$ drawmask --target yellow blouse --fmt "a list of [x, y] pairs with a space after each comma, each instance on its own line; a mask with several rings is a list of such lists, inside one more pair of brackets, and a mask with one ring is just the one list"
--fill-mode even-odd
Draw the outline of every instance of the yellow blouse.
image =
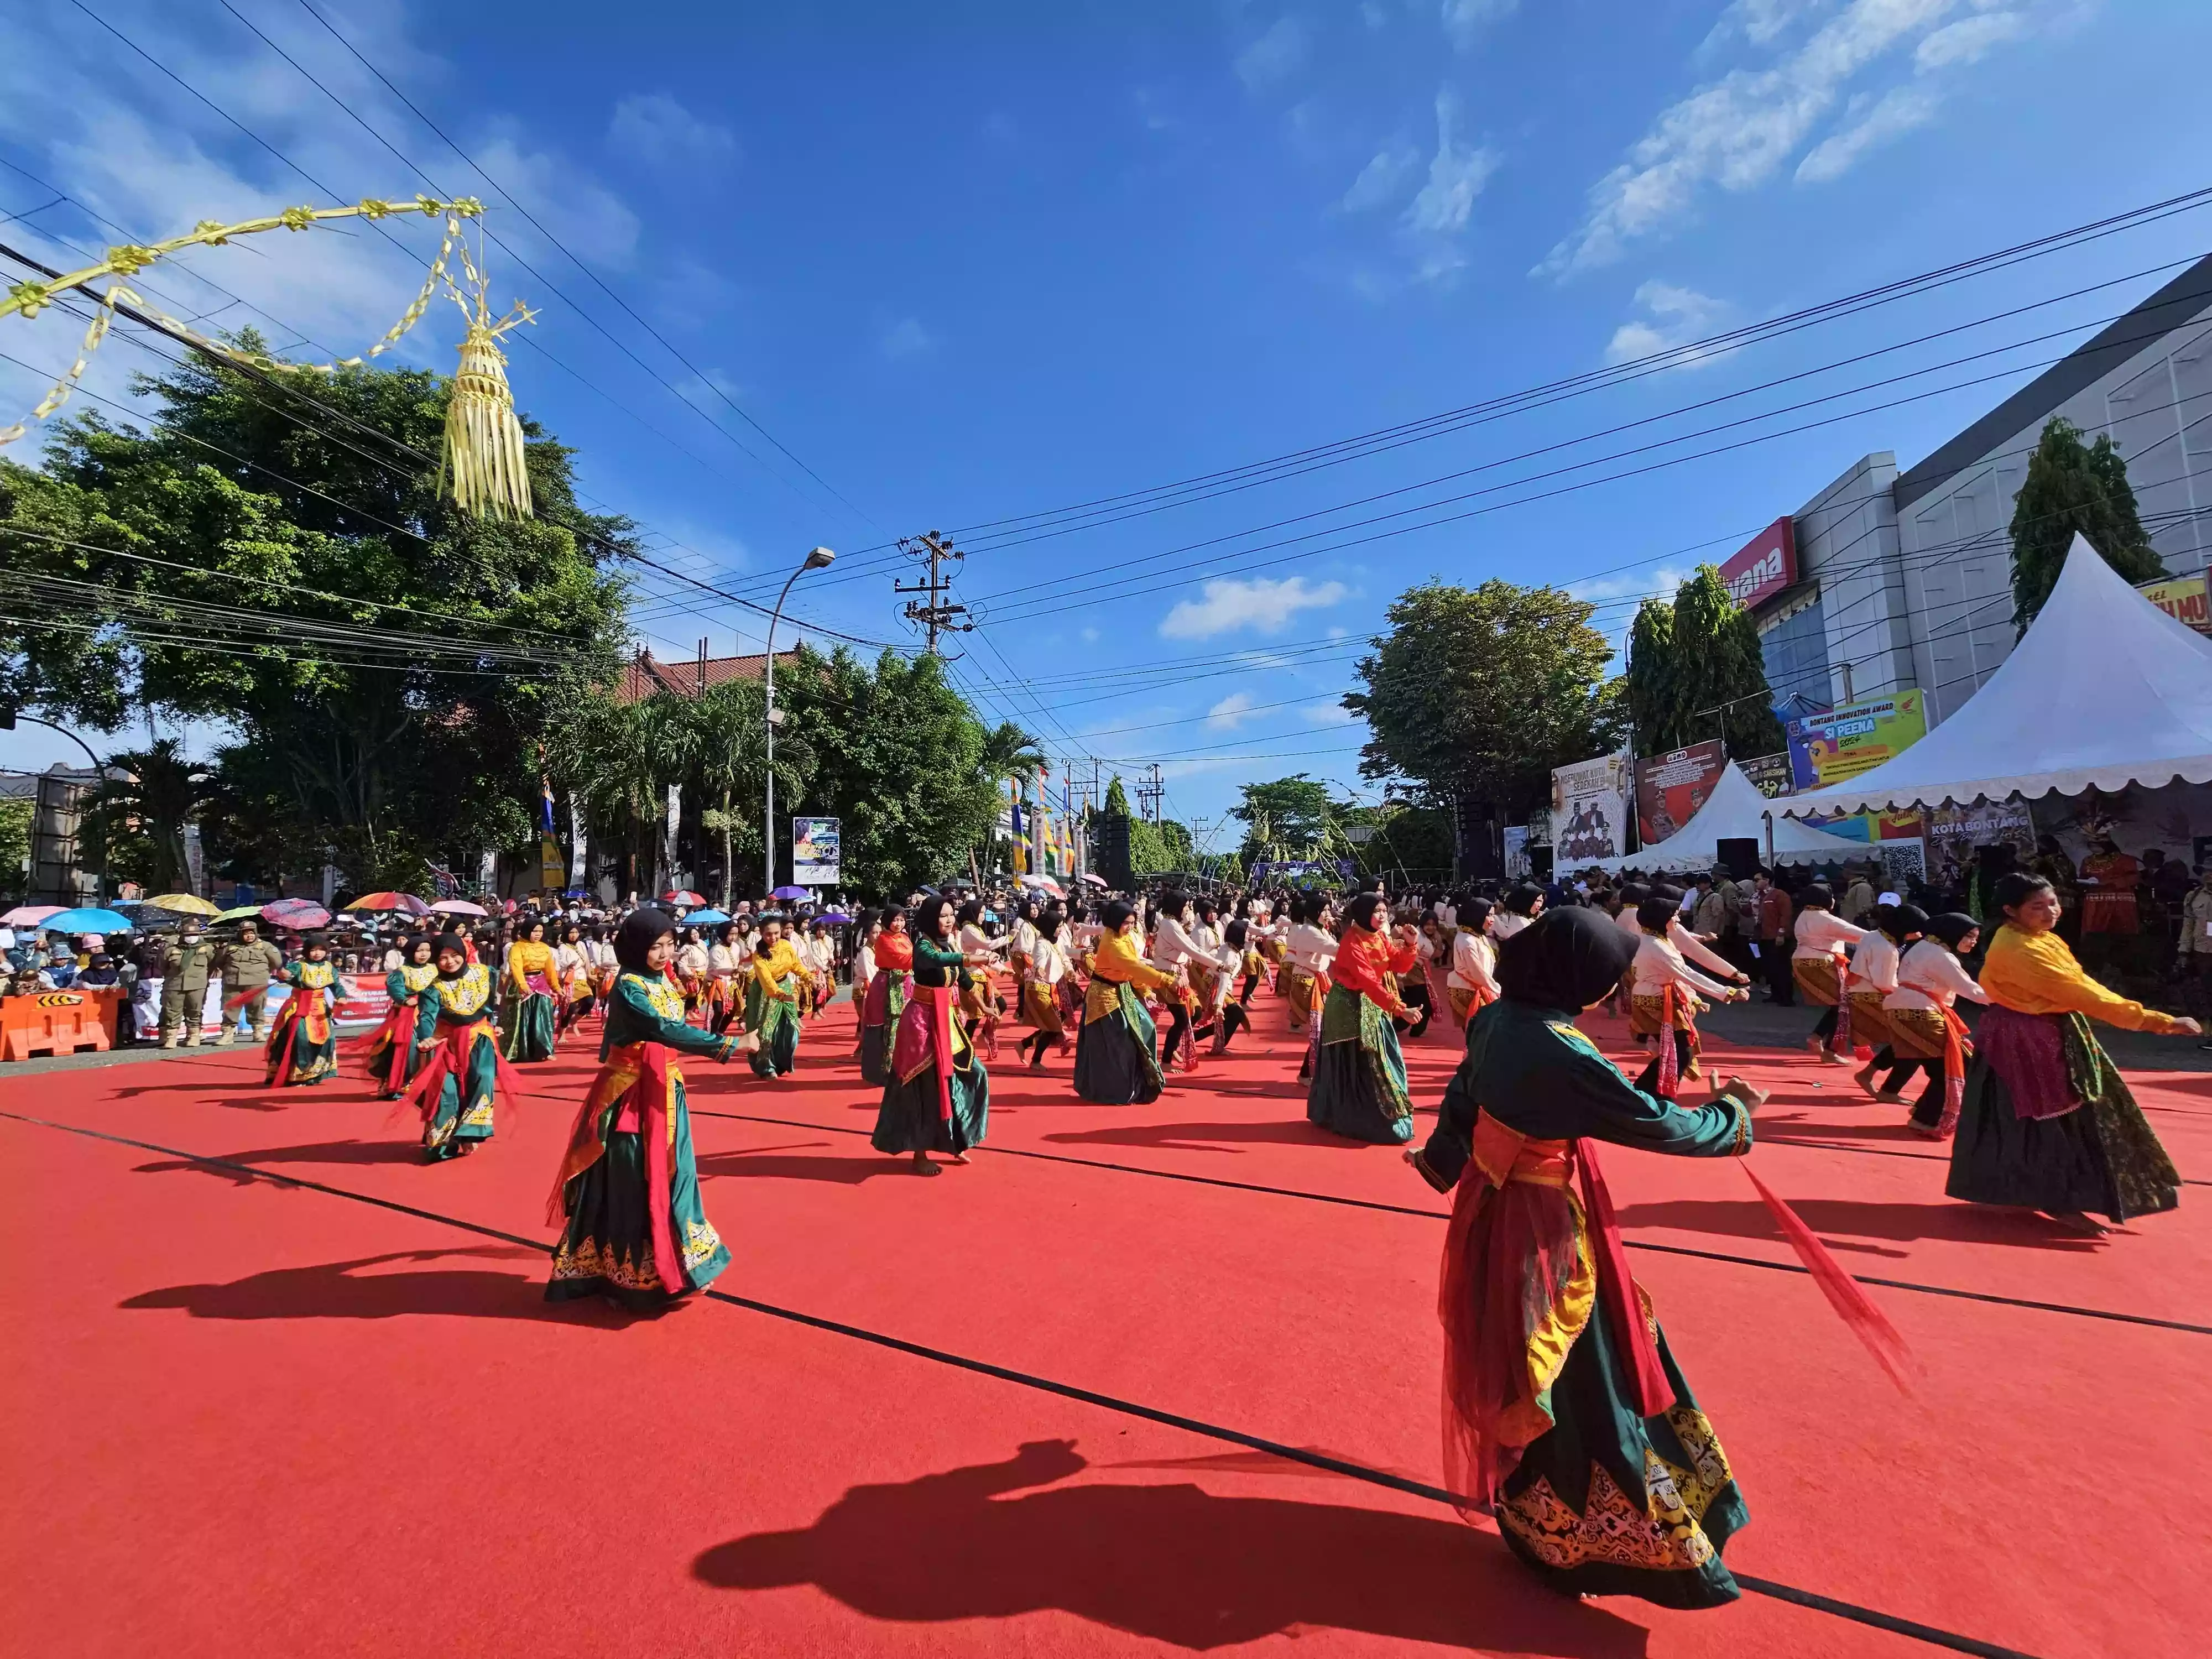
[[2000, 927], [1990, 945], [1979, 979], [1995, 1004], [2031, 1015], [2076, 1012], [2121, 1029], [2162, 1033], [2172, 1030], [2177, 1022], [2171, 1017], [2118, 995], [2086, 975], [2065, 942], [2054, 932], [2030, 935], [2008, 923]]
[[548, 945], [523, 939], [509, 945], [507, 963], [507, 973], [509, 982], [518, 993], [529, 994], [528, 978], [532, 975], [544, 975], [550, 983], [553, 981], [553, 949]]
[[1139, 991], [1165, 987], [1175, 982], [1175, 975], [1155, 968], [1143, 958], [1136, 939], [1116, 933], [1102, 934], [1095, 945], [1092, 969], [1095, 977], [1130, 985]]
[[765, 994], [783, 995], [782, 981], [794, 975], [807, 978], [808, 971], [788, 939], [779, 939], [766, 958], [755, 955], [750, 960], [750, 969], [753, 978]]

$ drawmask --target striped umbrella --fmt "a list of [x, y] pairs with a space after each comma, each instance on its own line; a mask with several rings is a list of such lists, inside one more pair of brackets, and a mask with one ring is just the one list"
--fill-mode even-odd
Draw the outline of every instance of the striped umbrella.
[[343, 908], [347, 911], [396, 912], [415, 916], [430, 914], [431, 908], [427, 902], [410, 894], [386, 890], [364, 895]]

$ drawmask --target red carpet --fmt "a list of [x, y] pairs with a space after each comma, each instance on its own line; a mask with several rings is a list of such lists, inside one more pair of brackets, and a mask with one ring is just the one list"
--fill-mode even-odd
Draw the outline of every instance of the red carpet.
[[[1873, 1290], [1923, 1370], [1913, 1397], [1900, 1397], [1797, 1271], [1740, 1170], [1617, 1152], [1608, 1175], [1643, 1282], [1735, 1462], [1754, 1519], [1728, 1554], [1738, 1571], [1844, 1604], [1829, 1612], [1760, 1594], [1705, 1615], [1555, 1599], [1439, 1504], [1141, 1417], [714, 1300], [649, 1322], [543, 1304], [544, 1255], [456, 1223], [537, 1241], [552, 1164], [589, 1065], [580, 1051], [527, 1073], [524, 1113], [475, 1158], [430, 1168], [364, 1083], [270, 1092], [252, 1056], [49, 1073], [0, 1090], [0, 1110], [190, 1153], [185, 1158], [2, 1117], [9, 1329], [0, 1399], [16, 1432], [0, 1504], [15, 1582], [7, 1650], [27, 1655], [1149, 1653], [1297, 1644], [1301, 1653], [1889, 1656], [1948, 1650], [1878, 1620], [1911, 1621], [1984, 1650], [2073, 1659], [2201, 1651], [2212, 1346], [2212, 1188], [2103, 1243], [1944, 1200], [1942, 1155], [1833, 1069], [1765, 1050], [1717, 1054], [1776, 1091], [1759, 1117], [1759, 1170]], [[924, 1182], [867, 1148], [873, 1103], [850, 1063], [848, 1009], [811, 1029], [796, 1079], [763, 1085], [741, 1068], [689, 1067], [707, 1206], [737, 1259], [720, 1291], [1426, 1484], [1437, 1479], [1436, 1270], [1443, 1206], [1389, 1149], [1349, 1146], [1307, 1128], [1279, 1006], [1263, 998], [1261, 1038], [1138, 1109], [1075, 1102], [1062, 1060], [995, 1071], [990, 1142], [971, 1165]], [[2146, 1074], [2130, 1079], [2186, 1177], [2212, 1181], [2212, 1079]], [[1433, 1103], [1455, 1055], [1441, 1040], [1410, 1050], [1417, 1098]], [[365, 1199], [278, 1184], [192, 1158], [224, 1159]]]

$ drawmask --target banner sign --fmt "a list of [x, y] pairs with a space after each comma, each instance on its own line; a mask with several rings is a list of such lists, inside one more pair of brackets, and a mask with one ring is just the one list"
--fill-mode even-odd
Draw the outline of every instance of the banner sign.
[[1927, 733], [1923, 695], [1918, 689], [1906, 689], [1891, 696], [1856, 702], [1819, 714], [1789, 720], [1786, 728], [1794, 781], [1800, 793], [1838, 786], [1896, 757]]
[[2161, 610], [2200, 633], [2212, 634], [2212, 601], [2209, 601], [2207, 576], [2199, 574], [2158, 581], [2142, 586], [2136, 590]]
[[1776, 520], [1720, 567], [1721, 578], [1737, 604], [1749, 610], [1796, 583], [1797, 577], [1793, 518], [1785, 516]]
[[2021, 866], [2025, 868], [2036, 854], [2036, 830], [2029, 804], [2015, 798], [2003, 802], [1936, 807], [1929, 812], [1926, 833], [1930, 881], [1936, 887], [1964, 889], [1978, 860], [1978, 848], [2008, 843], [2015, 848]]
[[1636, 762], [1635, 781], [1638, 837], [1647, 848], [1674, 836], [1711, 795], [1726, 765], [1723, 745], [1717, 738]]
[[1794, 781], [1789, 750], [1785, 750], [1772, 754], [1738, 760], [1737, 765], [1763, 796], [1771, 799], [1784, 798], [1793, 793]]
[[1553, 769], [1549, 825], [1556, 868], [1617, 856], [1626, 850], [1626, 805], [1628, 769], [1626, 757], [1615, 754]]
[[833, 885], [840, 883], [841, 819], [834, 817], [793, 817], [793, 884], [802, 886]]

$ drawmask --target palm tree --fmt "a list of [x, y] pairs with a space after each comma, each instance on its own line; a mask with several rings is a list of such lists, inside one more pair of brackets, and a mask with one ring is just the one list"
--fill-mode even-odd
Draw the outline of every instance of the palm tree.
[[186, 760], [176, 738], [160, 738], [145, 750], [118, 751], [109, 758], [110, 771], [99, 786], [84, 816], [85, 826], [113, 848], [143, 836], [145, 877], [155, 892], [182, 890], [190, 881], [184, 830], [216, 793], [215, 774]]
[[[726, 910], [735, 897], [734, 847], [738, 829], [757, 823], [763, 800], [767, 770], [764, 686], [758, 681], [729, 680], [684, 705], [693, 772], [708, 806], [702, 815], [702, 828], [720, 834], [722, 854], [721, 904]], [[797, 800], [814, 775], [814, 755], [804, 738], [789, 732], [779, 740], [775, 760], [775, 783], [785, 799]]]
[[1009, 779], [1032, 777], [1046, 765], [1046, 757], [1040, 747], [1038, 739], [1012, 722], [1002, 722], [984, 733], [978, 767], [994, 788]]
[[696, 752], [686, 701], [663, 692], [628, 705], [602, 694], [579, 702], [557, 724], [546, 745], [546, 767], [553, 781], [579, 795], [599, 819], [620, 824], [629, 851], [634, 854], [641, 839], [651, 849], [641, 861], [656, 891], [663, 872], [658, 828], [665, 816], [667, 787], [683, 781], [691, 769]]

